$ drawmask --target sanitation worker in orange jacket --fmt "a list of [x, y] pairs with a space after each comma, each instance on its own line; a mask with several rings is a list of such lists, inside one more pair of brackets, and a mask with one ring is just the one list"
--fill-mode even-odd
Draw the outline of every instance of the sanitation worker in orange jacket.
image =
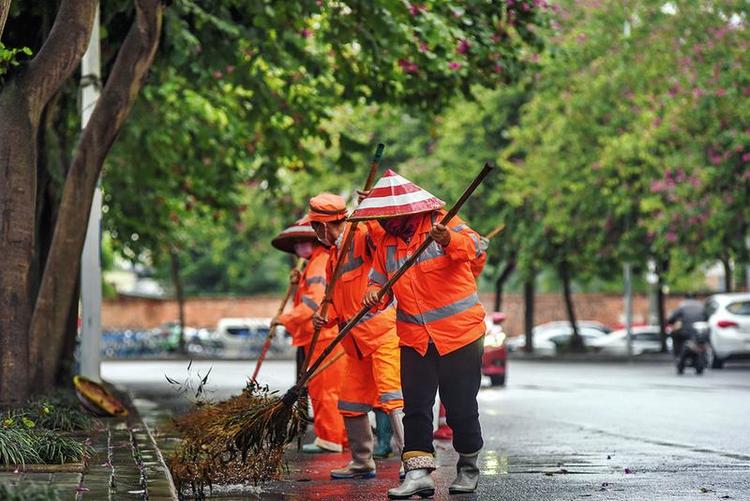
[[351, 220], [378, 219], [387, 234], [377, 245], [370, 277], [370, 285], [363, 301], [366, 306], [378, 307], [377, 295], [380, 289], [429, 235], [435, 240], [391, 290], [397, 302], [397, 327], [401, 348], [401, 376], [405, 405], [404, 412], [405, 444], [403, 458], [407, 476], [399, 487], [389, 490], [388, 495], [394, 499], [406, 499], [414, 495], [429, 496], [434, 494], [435, 485], [430, 473], [436, 468], [432, 440], [432, 410], [436, 390], [446, 408], [448, 425], [454, 430], [453, 446], [459, 454], [456, 478], [449, 489], [452, 494], [472, 492], [476, 489], [479, 475], [477, 460], [483, 444], [476, 397], [481, 383], [481, 363], [485, 330], [485, 312], [479, 300], [471, 264], [481, 253], [479, 236], [457, 217], [443, 225], [437, 223], [443, 214], [443, 202], [392, 171], [387, 171], [351, 216]]
[[[340, 392], [338, 405], [346, 426], [352, 459], [345, 467], [330, 471], [333, 479], [373, 478], [376, 468], [373, 458], [374, 440], [367, 413], [375, 407], [388, 413], [400, 456], [403, 445], [403, 400], [401, 391], [399, 351], [394, 304], [386, 308], [372, 312], [355, 327], [342, 343], [346, 352], [346, 378]], [[333, 288], [332, 300], [325, 318], [320, 311], [312, 318], [316, 326], [335, 324], [344, 325], [361, 310], [361, 299], [368, 285], [374, 247], [373, 232], [378, 240], [384, 232], [378, 225], [369, 226], [361, 224], [356, 227], [351, 248], [344, 257], [340, 255], [344, 241], [352, 230], [352, 225], [346, 222], [347, 211], [344, 199], [336, 194], [324, 193], [310, 199], [308, 216], [319, 238], [332, 244], [327, 277], [330, 282], [339, 260], [343, 259], [339, 278]]]
[[[292, 276], [293, 281], [297, 280], [298, 284], [293, 303], [293, 308], [272, 321], [282, 324], [292, 335], [294, 346], [302, 346], [308, 355], [314, 331], [312, 317], [324, 298], [326, 285], [326, 268], [330, 251], [316, 240], [307, 243], [297, 244], [295, 250], [303, 250], [303, 256], [309, 259], [306, 267], [299, 277]], [[309, 382], [308, 391], [312, 402], [314, 417], [313, 429], [317, 438], [311, 443], [303, 446], [303, 452], [313, 453], [324, 452], [341, 452], [347, 440], [342, 417], [337, 410], [340, 384], [344, 376], [345, 364], [339, 360]], [[313, 351], [313, 360], [325, 349], [337, 333], [337, 328], [326, 328], [321, 330], [319, 338]]]

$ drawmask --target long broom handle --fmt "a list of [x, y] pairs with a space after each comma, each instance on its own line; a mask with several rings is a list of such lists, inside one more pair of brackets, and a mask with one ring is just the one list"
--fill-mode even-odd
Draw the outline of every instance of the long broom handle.
[[[314, 379], [331, 366], [346, 354], [345, 352], [339, 352], [328, 360], [317, 369], [311, 376], [308, 381]], [[505, 229], [505, 224], [500, 224], [484, 237], [489, 240], [490, 240], [496, 236]]]
[[484, 237], [488, 240], [490, 240], [502, 232], [505, 228], [505, 224], [500, 224]]
[[[353, 317], [318, 357], [312, 365], [301, 377], [296, 385], [298, 389], [303, 387], [310, 378], [316, 372], [323, 362], [343, 339], [361, 320], [371, 309], [364, 305], [357, 315]], [[386, 283], [378, 293], [377, 298], [380, 302], [384, 296], [390, 292], [393, 286], [408, 270], [426, 250], [433, 241], [429, 235], [412, 255]], [[456, 203], [442, 219], [439, 224], [446, 224], [455, 217], [464, 204], [480, 184], [494, 168], [486, 162], [482, 170]]]
[[[274, 324], [270, 329], [265, 341], [261, 352], [258, 359], [251, 380], [256, 381], [260, 368], [264, 361], [269, 350], [279, 324]], [[294, 292], [296, 288], [296, 286], [290, 283], [283, 299], [279, 307], [275, 318], [281, 315]], [[305, 261], [303, 258], [298, 258], [294, 268], [296, 270], [301, 271]]]
[[[357, 222], [353, 222], [339, 252], [337, 261], [330, 281], [327, 283], [325, 293], [320, 312], [321, 317], [326, 318], [329, 306], [335, 285], [343, 271], [342, 263], [353, 243]], [[364, 187], [364, 191], [369, 191], [374, 183], [377, 172], [384, 149], [384, 144], [379, 143], [370, 166], [370, 170]], [[312, 354], [317, 343], [321, 329], [315, 328], [310, 346], [301, 369], [302, 372], [306, 371], [312, 358]]]

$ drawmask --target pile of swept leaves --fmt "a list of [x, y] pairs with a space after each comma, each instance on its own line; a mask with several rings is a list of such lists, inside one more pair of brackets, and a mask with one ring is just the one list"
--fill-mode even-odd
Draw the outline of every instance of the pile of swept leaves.
[[214, 484], [256, 483], [279, 478], [283, 470], [283, 450], [286, 444], [300, 433], [308, 420], [306, 403], [298, 403], [290, 408], [283, 406], [277, 392], [271, 392], [268, 386], [261, 386], [251, 381], [241, 394], [219, 403], [197, 403], [195, 408], [174, 422], [183, 439], [170, 461], [170, 468], [179, 490], [190, 488], [197, 498], [204, 496], [204, 488], [211, 489]]

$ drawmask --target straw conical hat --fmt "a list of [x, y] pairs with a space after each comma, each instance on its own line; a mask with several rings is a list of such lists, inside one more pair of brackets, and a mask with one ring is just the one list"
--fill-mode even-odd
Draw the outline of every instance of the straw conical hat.
[[294, 244], [307, 241], [317, 241], [317, 237], [311, 226], [309, 218], [305, 216], [283, 231], [272, 240], [272, 245], [279, 250], [290, 253], [294, 253]]
[[445, 202], [393, 171], [389, 169], [383, 175], [373, 188], [370, 193], [353, 212], [349, 218], [351, 220], [358, 220], [388, 218], [436, 210], [445, 206]]

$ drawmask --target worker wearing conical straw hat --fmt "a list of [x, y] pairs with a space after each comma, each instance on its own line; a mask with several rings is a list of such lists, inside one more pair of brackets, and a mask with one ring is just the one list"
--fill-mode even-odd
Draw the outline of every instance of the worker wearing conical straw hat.
[[475, 491], [479, 477], [478, 456], [483, 444], [476, 397], [481, 383], [481, 363], [485, 330], [485, 312], [479, 300], [471, 264], [481, 253], [479, 236], [457, 216], [445, 225], [435, 223], [443, 214], [444, 202], [389, 169], [351, 215], [350, 220], [377, 219], [385, 231], [385, 236], [377, 245], [364, 304], [371, 307], [383, 307], [378, 302], [378, 291], [423, 242], [429, 235], [434, 240], [418, 260], [393, 286], [392, 292], [397, 302], [397, 327], [401, 348], [401, 375], [405, 406], [404, 411], [405, 444], [403, 456], [406, 477], [400, 486], [388, 491], [389, 498], [406, 499], [414, 495], [431, 496], [436, 488], [430, 472], [436, 469], [432, 439], [434, 398], [437, 390], [446, 408], [448, 423], [454, 431], [453, 446], [459, 454], [456, 478], [449, 488], [452, 494]]
[[[339, 395], [339, 409], [344, 418], [352, 459], [345, 467], [330, 471], [333, 479], [374, 478], [376, 467], [373, 458], [374, 440], [368, 416], [369, 411], [378, 408], [387, 413], [399, 452], [403, 445], [403, 400], [401, 391], [398, 337], [397, 338], [395, 308], [392, 304], [365, 317], [342, 342], [346, 353], [346, 378]], [[315, 326], [344, 324], [361, 310], [361, 299], [367, 287], [375, 241], [382, 237], [383, 231], [378, 225], [354, 225], [346, 222], [347, 212], [345, 200], [338, 195], [324, 193], [310, 199], [308, 215], [319, 238], [333, 244], [328, 266], [328, 280], [332, 279], [338, 260], [342, 259], [339, 278], [334, 285], [326, 318], [319, 311], [313, 319]], [[350, 249], [342, 256], [343, 241], [354, 230]]]
[[[305, 269], [300, 273], [293, 270], [290, 280], [298, 282], [292, 309], [272, 321], [281, 324], [292, 334], [293, 345], [303, 348], [306, 354], [309, 350], [313, 333], [312, 317], [324, 297], [326, 285], [326, 267], [329, 255], [329, 249], [319, 242], [310, 224], [309, 218], [305, 217], [283, 232], [272, 241], [273, 246], [281, 250], [293, 253], [300, 257], [308, 259]], [[313, 428], [316, 438], [312, 443], [303, 446], [303, 452], [313, 453], [322, 452], [342, 452], [346, 437], [343, 420], [337, 409], [339, 387], [344, 374], [344, 364], [339, 362], [334, 364], [309, 384], [308, 391], [313, 406], [314, 420]], [[337, 328], [328, 328], [321, 331], [313, 356], [317, 356], [337, 333]]]

